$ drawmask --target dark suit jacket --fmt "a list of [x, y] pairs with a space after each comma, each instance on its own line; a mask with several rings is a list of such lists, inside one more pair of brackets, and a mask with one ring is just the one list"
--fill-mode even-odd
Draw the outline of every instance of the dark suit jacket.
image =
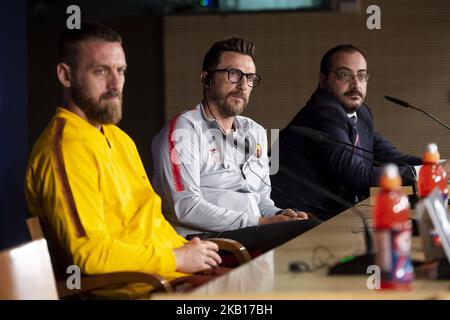
[[[384, 163], [393, 162], [398, 164], [402, 162], [412, 165], [419, 165], [423, 161], [419, 158], [402, 154], [388, 141], [374, 129], [372, 115], [368, 107], [364, 104], [357, 109], [357, 125], [360, 138], [361, 147], [373, 151], [373, 155], [369, 153], [362, 153], [370, 159], [361, 158], [351, 147], [344, 148], [337, 144], [319, 144], [301, 136], [291, 130], [292, 125], [309, 127], [329, 134], [331, 138], [353, 144], [356, 133], [349, 120], [344, 108], [334, 96], [318, 88], [306, 105], [295, 117], [288, 126], [280, 132], [280, 166], [303, 177], [308, 181], [328, 190], [337, 196], [351, 203], [355, 203], [357, 198], [361, 200], [369, 195], [369, 187], [377, 186], [382, 168], [374, 166], [372, 159]], [[314, 213], [321, 219], [327, 219], [342, 211], [345, 207], [331, 200], [323, 194], [315, 191], [291, 175], [279, 171], [271, 179], [273, 187], [271, 196], [278, 207], [293, 207]], [[400, 173], [412, 176], [411, 169], [400, 165]], [[405, 186], [409, 182], [403, 179]]]

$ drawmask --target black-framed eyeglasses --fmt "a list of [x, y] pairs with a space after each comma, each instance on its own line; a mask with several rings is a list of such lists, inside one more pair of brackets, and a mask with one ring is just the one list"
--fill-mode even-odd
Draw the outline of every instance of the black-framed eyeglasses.
[[352, 81], [355, 77], [361, 82], [368, 82], [370, 75], [366, 72], [368, 71], [359, 71], [355, 74], [353, 74], [350, 70], [346, 69], [339, 69], [335, 71], [329, 71], [335, 74], [339, 80], [344, 82], [348, 82]]
[[248, 87], [256, 87], [260, 82], [262, 78], [261, 76], [255, 73], [245, 73], [238, 69], [234, 68], [227, 68], [225, 69], [221, 69], [209, 70], [210, 73], [217, 72], [227, 72], [228, 76], [228, 80], [233, 83], [239, 83], [245, 74], [246, 77]]

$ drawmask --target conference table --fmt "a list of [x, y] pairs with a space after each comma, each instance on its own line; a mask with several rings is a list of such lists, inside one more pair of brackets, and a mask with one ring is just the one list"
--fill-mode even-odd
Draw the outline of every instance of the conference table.
[[[155, 295], [152, 299], [288, 299], [296, 299], [300, 300], [311, 299], [450, 299], [450, 280], [434, 280], [422, 274], [416, 274], [416, 278], [410, 290], [381, 290], [373, 289], [374, 280], [372, 271], [355, 275], [328, 275], [328, 269], [337, 261], [350, 255], [357, 255], [365, 252], [365, 247], [362, 218], [355, 210], [359, 211], [370, 225], [372, 220], [373, 199], [369, 198], [292, 240], [264, 254], [218, 278], [186, 294], [167, 294]], [[412, 258], [417, 261], [424, 261], [420, 238], [413, 236], [412, 245]], [[415, 210], [411, 210], [413, 216]]]

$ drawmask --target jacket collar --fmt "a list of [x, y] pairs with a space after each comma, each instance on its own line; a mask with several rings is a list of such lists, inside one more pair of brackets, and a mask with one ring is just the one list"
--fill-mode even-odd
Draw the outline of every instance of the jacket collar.
[[100, 140], [104, 141], [105, 137], [109, 138], [109, 129], [110, 125], [103, 125], [101, 131], [94, 126], [90, 123], [76, 114], [63, 107], [57, 107], [55, 118], [63, 118], [75, 126], [82, 134], [87, 136], [92, 139]]

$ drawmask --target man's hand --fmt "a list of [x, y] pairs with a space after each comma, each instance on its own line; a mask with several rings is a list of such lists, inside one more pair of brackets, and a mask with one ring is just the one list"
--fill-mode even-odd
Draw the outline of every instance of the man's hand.
[[308, 215], [306, 212], [300, 211], [295, 211], [292, 209], [286, 209], [279, 215], [284, 215], [295, 218], [300, 218], [301, 220], [306, 219], [308, 219]]
[[291, 209], [285, 209], [283, 212], [274, 216], [268, 217], [260, 217], [259, 220], [259, 225], [275, 223], [294, 220], [303, 220], [308, 219], [308, 215], [305, 212], [301, 211], [295, 211]]
[[176, 259], [177, 271], [185, 273], [193, 273], [216, 267], [222, 262], [221, 258], [217, 253], [219, 249], [216, 243], [208, 241], [201, 241], [198, 237], [194, 237], [190, 242], [179, 248], [173, 249]]

